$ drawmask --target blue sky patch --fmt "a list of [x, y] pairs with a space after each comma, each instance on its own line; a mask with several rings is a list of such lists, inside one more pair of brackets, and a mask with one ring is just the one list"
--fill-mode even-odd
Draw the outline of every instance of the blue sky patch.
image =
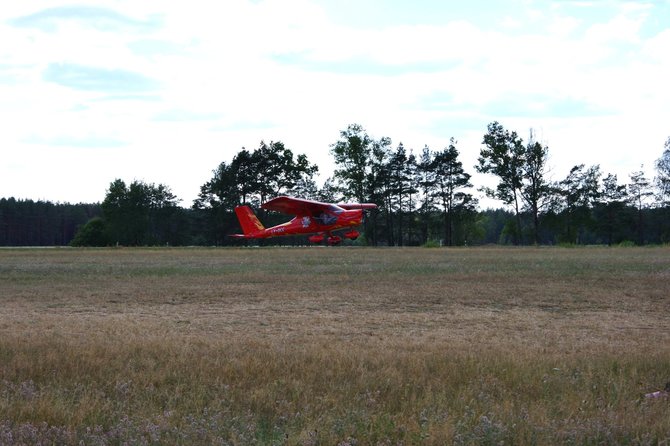
[[44, 70], [43, 75], [44, 80], [79, 90], [108, 92], [112, 93], [135, 92], [139, 92], [157, 89], [159, 85], [156, 81], [139, 73], [121, 69], [109, 69], [73, 64], [64, 64], [52, 63]]
[[58, 25], [64, 21], [70, 20], [79, 21], [87, 24], [96, 29], [103, 31], [117, 31], [123, 28], [134, 28], [142, 30], [151, 30], [159, 28], [162, 24], [162, 20], [157, 16], [152, 16], [146, 20], [138, 20], [124, 15], [111, 9], [91, 6], [61, 6], [59, 7], [49, 8], [32, 14], [12, 19], [8, 22], [12, 25], [20, 27], [35, 28], [47, 32], [54, 32], [58, 29]]

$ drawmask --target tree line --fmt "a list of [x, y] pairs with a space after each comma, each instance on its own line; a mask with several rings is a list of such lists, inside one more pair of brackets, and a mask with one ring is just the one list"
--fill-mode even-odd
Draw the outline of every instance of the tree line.
[[46, 201], [20, 200], [13, 198], [0, 198], [0, 246], [61, 246], [68, 245], [73, 239], [78, 230], [90, 220], [101, 213], [100, 204], [69, 204], [53, 203]]
[[[229, 162], [223, 161], [212, 173], [212, 177], [201, 186], [199, 195], [189, 208], [182, 207], [167, 185], [134, 181], [128, 184], [118, 178], [110, 184], [102, 203], [72, 205], [4, 199], [0, 200], [0, 246], [24, 245], [127, 246], [173, 245], [225, 245], [239, 243], [226, 235], [240, 231], [233, 209], [240, 204], [249, 204], [255, 208], [272, 197], [284, 194], [327, 202], [352, 201], [376, 203], [380, 208], [368, 213], [362, 237], [356, 243], [397, 246], [411, 245], [522, 244], [569, 244], [668, 243], [670, 235], [670, 137], [665, 143], [664, 150], [655, 164], [656, 176], [648, 180], [642, 170], [632, 172], [626, 182], [620, 182], [616, 175], [602, 172], [599, 165], [576, 164], [564, 179], [553, 182], [547, 177], [549, 147], [535, 139], [532, 131], [527, 142], [497, 122], [491, 122], [487, 128], [474, 171], [492, 176], [497, 182], [496, 187], [478, 189], [487, 196], [499, 200], [506, 206], [502, 209], [479, 209], [470, 174], [461, 161], [457, 142], [453, 137], [446, 148], [435, 151], [426, 146], [416, 154], [401, 143], [394, 146], [390, 137], [372, 138], [359, 123], [348, 126], [330, 148], [335, 167], [334, 174], [319, 187], [314, 180], [319, 167], [302, 154], [296, 155], [281, 142], [263, 142], [254, 150], [241, 149]], [[259, 211], [259, 217], [268, 225], [286, 221], [286, 216]], [[263, 241], [267, 244], [306, 243], [301, 237]]]

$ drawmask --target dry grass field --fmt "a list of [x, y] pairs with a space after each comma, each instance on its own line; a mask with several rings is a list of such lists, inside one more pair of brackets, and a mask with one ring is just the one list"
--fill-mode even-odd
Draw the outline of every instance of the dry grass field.
[[666, 444], [670, 439], [670, 398], [646, 399], [643, 394], [662, 388], [670, 378], [670, 248], [470, 248], [466, 249], [252, 248], [244, 249], [0, 249], [0, 444], [285, 444], [289, 445], [502, 444]]

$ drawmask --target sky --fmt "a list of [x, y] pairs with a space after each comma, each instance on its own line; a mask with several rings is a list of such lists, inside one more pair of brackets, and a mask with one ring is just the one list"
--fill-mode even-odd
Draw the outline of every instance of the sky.
[[2, 5], [0, 19], [0, 197], [75, 203], [102, 201], [111, 182], [116, 179], [168, 185], [185, 206], [190, 206], [221, 161], [229, 162], [243, 147], [253, 151], [263, 141], [281, 141], [296, 154], [303, 153], [320, 168], [319, 183], [331, 175], [334, 167], [330, 149], [350, 123], [359, 123], [372, 138], [388, 137], [419, 154], [425, 145], [437, 152], [455, 138], [464, 166], [478, 186], [496, 181], [473, 172], [487, 125], [495, 120], [527, 141], [531, 130], [549, 149], [549, 177], [558, 182], [577, 164], [599, 164], [604, 174], [614, 173], [625, 184], [630, 173], [643, 167], [649, 178], [670, 134], [670, 0], [563, 0], [442, 1], [438, 0], [194, 0], [187, 2], [103, 0], [70, 3], [58, 0], [23, 0]]

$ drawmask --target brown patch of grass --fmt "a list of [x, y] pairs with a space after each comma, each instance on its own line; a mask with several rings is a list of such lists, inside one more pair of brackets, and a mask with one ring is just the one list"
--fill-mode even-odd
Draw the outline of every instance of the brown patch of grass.
[[273, 249], [242, 249], [0, 250], [0, 435], [7, 431], [29, 443], [30, 435], [62, 443], [139, 441], [163, 443], [198, 442], [302, 444], [451, 443], [654, 443], [670, 436], [666, 401], [645, 401], [640, 395], [665, 385], [670, 363], [667, 274], [670, 257], [668, 248], [648, 249]]

